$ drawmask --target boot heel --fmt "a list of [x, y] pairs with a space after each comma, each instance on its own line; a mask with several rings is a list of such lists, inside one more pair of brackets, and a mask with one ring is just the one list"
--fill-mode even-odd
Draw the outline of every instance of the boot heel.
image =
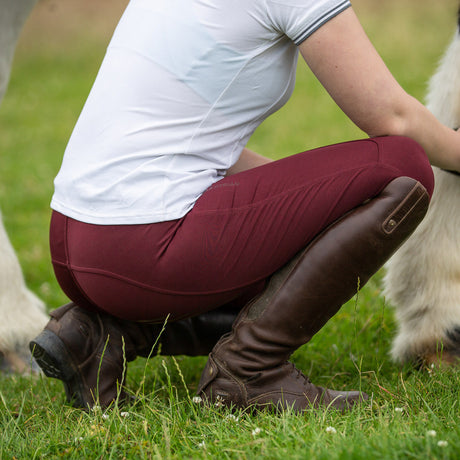
[[68, 363], [70, 358], [65, 346], [60, 338], [50, 331], [44, 329], [36, 338], [30, 342], [29, 347], [33, 356], [45, 374], [46, 376], [62, 380], [68, 380], [74, 373], [74, 371]]
[[67, 401], [76, 407], [87, 407], [83, 396], [81, 385], [78, 378], [77, 369], [72, 365], [73, 361], [63, 341], [55, 334], [51, 331], [45, 329], [34, 339], [29, 344], [30, 350], [34, 358], [47, 377], [55, 378], [61, 380], [64, 385]]

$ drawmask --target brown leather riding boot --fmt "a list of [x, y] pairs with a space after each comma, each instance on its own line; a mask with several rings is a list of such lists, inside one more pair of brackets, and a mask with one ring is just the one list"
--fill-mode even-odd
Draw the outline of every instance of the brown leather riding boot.
[[248, 407], [284, 409], [290, 407], [297, 413], [313, 407], [324, 406], [344, 410], [363, 399], [367, 399], [367, 395], [357, 392], [338, 392], [315, 386], [287, 360], [294, 350], [309, 341], [312, 337], [368, 280], [385, 262], [414, 230], [426, 213], [429, 202], [429, 195], [421, 184], [409, 178], [403, 177], [394, 180], [374, 199], [353, 210], [321, 233], [309, 246], [273, 275], [264, 293], [244, 308], [234, 324], [231, 332], [220, 339], [210, 354], [198, 388], [198, 394], [207, 401], [242, 408]]
[[89, 408], [97, 404], [105, 408], [117, 400], [121, 402], [128, 398], [123, 388], [128, 363], [138, 356], [148, 357], [159, 353], [169, 355], [185, 354], [191, 356], [208, 354], [219, 338], [230, 329], [236, 314], [233, 309], [225, 307], [190, 318], [165, 325], [121, 320], [107, 314], [90, 312], [71, 303], [51, 312], [51, 319], [40, 335], [30, 342], [30, 348], [35, 359], [46, 375], [63, 381], [68, 401], [76, 407]]

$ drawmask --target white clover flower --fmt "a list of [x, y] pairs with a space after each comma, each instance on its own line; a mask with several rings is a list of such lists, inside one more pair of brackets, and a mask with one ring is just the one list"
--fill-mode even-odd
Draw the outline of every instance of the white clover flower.
[[196, 404], [198, 404], [202, 402], [202, 398], [199, 396], [195, 396], [192, 398], [192, 402]]
[[225, 399], [220, 396], [217, 396], [216, 401], [214, 405], [216, 406], [214, 407], [221, 407], [225, 404], [223, 404], [224, 400]]
[[394, 410], [396, 411], [394, 412], [401, 413], [402, 413], [404, 409], [400, 407], [396, 407]]
[[91, 412], [98, 413], [96, 412], [101, 412], [101, 406], [99, 405], [94, 405], [91, 410], [93, 411]]
[[260, 434], [262, 430], [258, 427], [256, 427], [252, 432], [252, 436], [256, 436]]
[[448, 446], [448, 442], [444, 440], [440, 440], [442, 441], [438, 441], [437, 446], [442, 447], [446, 447]]
[[109, 419], [109, 415], [105, 413], [103, 415], [102, 413], [102, 418], [105, 420]]
[[206, 446], [205, 441], [201, 441], [203, 442], [199, 442], [198, 445], [199, 448], [206, 449]]
[[81, 437], [78, 437], [74, 438], [74, 442], [79, 442], [84, 440], [84, 438], [80, 436]]
[[238, 420], [240, 419], [233, 414], [229, 414], [224, 418], [227, 420], [232, 420], [236, 422], [240, 421]]
[[120, 416], [125, 418], [129, 417], [130, 413], [129, 415], [129, 412], [122, 412], [121, 411]]
[[436, 437], [437, 433], [435, 430], [430, 430], [428, 431], [427, 431], [426, 435], [429, 437]]
[[337, 433], [337, 431], [334, 427], [330, 426], [329, 425], [326, 429], [327, 434], [328, 433], [332, 433], [333, 434]]

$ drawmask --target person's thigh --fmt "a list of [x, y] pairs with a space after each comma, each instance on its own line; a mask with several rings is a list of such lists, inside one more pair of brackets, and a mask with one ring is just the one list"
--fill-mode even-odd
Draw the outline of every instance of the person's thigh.
[[185, 217], [177, 221], [135, 226], [95, 226], [69, 220], [66, 237], [68, 254], [67, 265], [77, 286], [93, 304], [116, 315], [127, 319], [160, 320], [169, 315], [173, 319], [196, 314], [214, 308], [252, 291], [303, 248], [322, 230], [349, 211], [377, 195], [394, 178], [406, 175], [419, 180], [431, 193], [433, 185], [431, 169], [424, 153], [418, 145], [408, 139], [389, 137], [335, 145], [299, 154], [225, 178], [208, 189]]

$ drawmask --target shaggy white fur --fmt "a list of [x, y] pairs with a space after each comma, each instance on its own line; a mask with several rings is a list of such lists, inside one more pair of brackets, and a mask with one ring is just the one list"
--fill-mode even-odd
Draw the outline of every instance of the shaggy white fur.
[[[395, 308], [399, 329], [392, 346], [392, 357], [399, 362], [413, 361], [430, 365], [441, 362], [451, 365], [460, 355], [460, 177], [433, 167], [435, 176], [435, 191], [427, 215], [415, 232], [387, 264], [384, 294]], [[427, 106], [440, 121], [453, 128], [460, 127], [460, 30], [455, 35], [430, 82], [427, 98]]]
[[[0, 214], [0, 364], [2, 369], [18, 372], [24, 372], [30, 369], [30, 357], [28, 349], [28, 341], [39, 333], [48, 320], [44, 307], [43, 302], [27, 289], [18, 260], [4, 228], [2, 219]], [[11, 65], [18, 37], [25, 21], [36, 0], [0, 0], [0, 103], [6, 89], [10, 73]]]
[[43, 302], [26, 287], [21, 269], [16, 255], [12, 247], [2, 224], [0, 214], [0, 350], [12, 371], [24, 372], [30, 365], [30, 359], [28, 349], [28, 342], [41, 331], [48, 321]]

